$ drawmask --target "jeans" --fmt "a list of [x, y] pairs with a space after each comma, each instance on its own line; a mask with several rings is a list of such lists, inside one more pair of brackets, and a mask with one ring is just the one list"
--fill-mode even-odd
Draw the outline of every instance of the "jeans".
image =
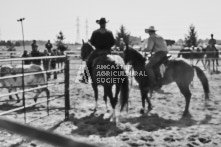
[[153, 67], [161, 61], [167, 54], [167, 52], [163, 51], [159, 51], [155, 53], [151, 58], [149, 62], [146, 66], [145, 68], [146, 70], [152, 85], [154, 86], [157, 85], [156, 77], [153, 70]]

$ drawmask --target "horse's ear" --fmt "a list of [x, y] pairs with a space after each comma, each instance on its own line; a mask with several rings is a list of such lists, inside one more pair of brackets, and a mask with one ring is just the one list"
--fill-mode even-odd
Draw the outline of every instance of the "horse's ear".
[[84, 40], [82, 38], [82, 42], [84, 45]]
[[124, 44], [127, 46], [124, 48], [124, 51], [129, 49], [129, 47], [128, 43]]

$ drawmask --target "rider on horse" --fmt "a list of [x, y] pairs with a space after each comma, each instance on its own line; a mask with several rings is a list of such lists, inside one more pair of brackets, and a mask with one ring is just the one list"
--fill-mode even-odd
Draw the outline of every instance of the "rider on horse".
[[216, 43], [216, 39], [213, 38], [213, 34], [211, 34], [211, 38], [208, 43], [210, 48], [212, 49], [212, 48], [216, 50], [217, 54], [216, 53], [216, 58], [219, 58], [219, 53], [217, 48], [215, 47]]
[[88, 74], [86, 73], [90, 72], [89, 73], [91, 76], [93, 61], [96, 57], [106, 54], [110, 54], [111, 50], [111, 47], [114, 46], [115, 42], [115, 40], [112, 32], [111, 31], [106, 29], [106, 24], [107, 22], [105, 18], [101, 18], [100, 20], [96, 20], [96, 23], [100, 25], [100, 28], [96, 30], [93, 32], [91, 37], [90, 42], [95, 48], [95, 49], [89, 56], [87, 60], [86, 65], [88, 69], [88, 72], [87, 71], [85, 68], [84, 73], [84, 74], [80, 82], [84, 83], [88, 83]]
[[162, 61], [163, 58], [167, 56], [168, 51], [166, 43], [164, 39], [160, 36], [155, 33], [156, 31], [154, 27], [155, 26], [151, 26], [147, 29], [145, 29], [145, 33], [148, 33], [150, 37], [148, 39], [148, 46], [142, 51], [151, 51], [149, 52], [154, 53], [151, 58], [149, 62], [146, 66], [146, 70], [150, 80], [151, 80], [152, 86], [153, 89], [156, 90], [160, 88], [161, 86], [161, 85], [156, 79], [155, 72], [154, 74], [153, 67], [161, 61]]
[[210, 46], [210, 47], [217, 48], [215, 47], [216, 41], [213, 37], [213, 34], [211, 34], [211, 38], [208, 43]]

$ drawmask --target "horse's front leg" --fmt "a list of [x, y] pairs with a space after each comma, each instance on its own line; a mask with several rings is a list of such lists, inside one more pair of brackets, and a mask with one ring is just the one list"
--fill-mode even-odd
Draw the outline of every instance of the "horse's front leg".
[[141, 95], [142, 105], [142, 109], [140, 111], [141, 114], [144, 114], [145, 112], [145, 100], [147, 97], [147, 91], [145, 89], [141, 89]]
[[94, 91], [95, 101], [95, 106], [94, 111], [97, 111], [98, 105], [98, 101], [97, 103], [98, 99], [98, 88], [96, 83], [94, 82], [93, 81], [92, 86]]
[[104, 94], [103, 99], [105, 103], [107, 112], [109, 112], [109, 109], [107, 103], [107, 96], [108, 95]]
[[148, 104], [148, 109], [147, 113], [149, 113], [152, 109], [153, 107], [151, 102], [150, 99], [152, 96], [152, 92], [150, 92], [150, 96], [149, 98], [147, 94], [146, 100]]

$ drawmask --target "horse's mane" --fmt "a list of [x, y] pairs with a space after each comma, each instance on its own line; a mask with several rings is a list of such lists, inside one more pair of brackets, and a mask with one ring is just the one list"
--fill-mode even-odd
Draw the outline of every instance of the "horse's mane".
[[143, 55], [136, 50], [130, 47], [128, 49], [130, 53], [131, 58], [133, 58], [133, 61], [137, 62], [135, 63], [140, 62], [141, 63], [145, 63], [146, 59], [147, 58], [143, 57]]
[[85, 60], [92, 51], [94, 50], [91, 44], [89, 43], [91, 42], [86, 42], [85, 44], [84, 42], [81, 48], [81, 56], [82, 60]]

